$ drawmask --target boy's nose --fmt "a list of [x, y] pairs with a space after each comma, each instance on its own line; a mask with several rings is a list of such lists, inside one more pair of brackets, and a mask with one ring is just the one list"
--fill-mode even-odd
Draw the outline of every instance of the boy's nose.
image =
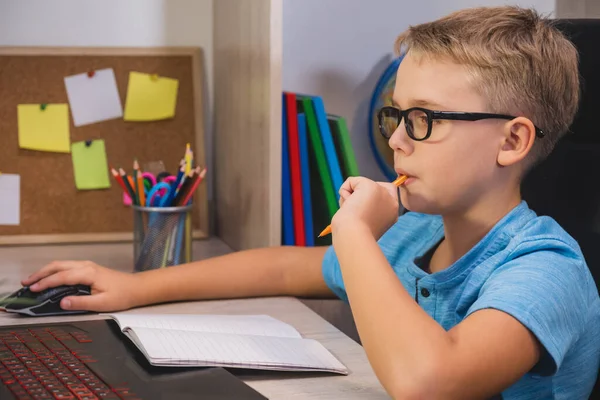
[[394, 132], [388, 141], [389, 147], [395, 152], [399, 151], [407, 155], [413, 152], [414, 147], [414, 143], [412, 139], [408, 135], [405, 128], [404, 123], [400, 123], [398, 127]]

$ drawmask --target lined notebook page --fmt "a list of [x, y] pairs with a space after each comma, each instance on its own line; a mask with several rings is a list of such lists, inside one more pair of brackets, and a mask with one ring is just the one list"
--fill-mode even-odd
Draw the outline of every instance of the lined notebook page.
[[201, 315], [187, 314], [147, 314], [118, 313], [114, 314], [107, 314], [116, 320], [122, 330], [128, 328], [149, 328], [201, 332], [224, 333], [247, 335], [269, 336], [295, 338], [301, 338], [299, 332], [292, 326], [266, 315], [215, 315], [205, 314]]
[[181, 365], [214, 366], [283, 370], [307, 370], [336, 372], [342, 374], [347, 374], [347, 369], [328, 350], [315, 340], [307, 339], [242, 335], [174, 330], [166, 330], [137, 327], [128, 334], [142, 346], [151, 363], [155, 365]]

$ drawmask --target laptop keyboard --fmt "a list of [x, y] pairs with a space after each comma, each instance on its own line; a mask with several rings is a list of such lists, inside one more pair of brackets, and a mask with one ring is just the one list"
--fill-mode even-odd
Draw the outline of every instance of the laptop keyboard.
[[84, 364], [96, 362], [90, 356], [85, 354], [85, 346], [81, 345], [92, 341], [85, 333], [80, 331], [68, 332], [59, 328], [37, 328], [35, 329], [4, 330], [0, 332], [0, 381], [10, 389], [17, 400], [35, 399], [43, 400], [60, 399], [95, 400], [118, 400], [122, 399], [133, 400], [137, 397], [126, 387], [112, 388]]

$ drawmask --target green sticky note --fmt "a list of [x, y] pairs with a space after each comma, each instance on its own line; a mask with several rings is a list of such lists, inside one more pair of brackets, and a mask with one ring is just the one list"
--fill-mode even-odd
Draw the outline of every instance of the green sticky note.
[[104, 140], [94, 140], [87, 143], [81, 142], [73, 143], [71, 149], [74, 172], [75, 182], [77, 189], [84, 190], [105, 189], [110, 187], [109, 174]]

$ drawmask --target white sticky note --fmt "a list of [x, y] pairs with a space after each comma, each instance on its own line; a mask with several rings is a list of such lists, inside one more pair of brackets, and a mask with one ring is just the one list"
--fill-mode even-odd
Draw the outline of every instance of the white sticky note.
[[20, 221], [20, 176], [13, 174], [0, 174], [0, 225], [19, 225]]
[[123, 116], [123, 112], [113, 68], [106, 68], [108, 69], [95, 70], [93, 76], [90, 77], [87, 72], [81, 74], [65, 77], [65, 84], [74, 123], [76, 127], [107, 120], [119, 118]]

